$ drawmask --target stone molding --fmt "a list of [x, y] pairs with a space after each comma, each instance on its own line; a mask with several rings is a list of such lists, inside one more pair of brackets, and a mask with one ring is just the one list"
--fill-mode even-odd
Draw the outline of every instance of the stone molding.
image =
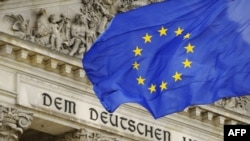
[[187, 116], [193, 119], [194, 119], [207, 123], [209, 123], [215, 126], [222, 127], [226, 124], [232, 125], [243, 124], [250, 124], [250, 120], [249, 117], [243, 116], [239, 114], [238, 115], [234, 113], [228, 113], [228, 111], [223, 109], [223, 108], [212, 106], [214, 105], [206, 105], [204, 106], [191, 106], [187, 108], [182, 112], [179, 113], [179, 114]]
[[45, 70], [51, 72], [80, 81], [87, 82], [87, 80], [85, 77], [85, 73], [82, 68], [82, 64], [81, 60], [76, 58], [65, 55], [55, 51], [52, 53], [50, 49], [45, 48], [39, 45], [31, 43], [31, 42], [20, 39], [14, 36], [9, 35], [5, 33], [0, 32], [0, 55], [3, 56], [16, 60], [16, 61], [25, 63]]
[[32, 114], [19, 111], [18, 109], [10, 107], [5, 107], [1, 105], [0, 106], [0, 140], [13, 141], [18, 141], [19, 136], [23, 133], [23, 131], [27, 129], [30, 126], [33, 119]]
[[110, 136], [103, 133], [89, 131], [89, 130], [82, 128], [83, 129], [72, 131], [73, 132], [68, 132], [63, 135], [56, 140], [57, 141], [93, 141], [91, 140], [96, 141], [115, 141], [122, 140], [121, 137]]

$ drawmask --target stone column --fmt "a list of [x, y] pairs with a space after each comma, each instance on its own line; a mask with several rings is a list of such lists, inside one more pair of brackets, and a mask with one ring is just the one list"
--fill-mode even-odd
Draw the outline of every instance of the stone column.
[[26, 129], [31, 125], [31, 121], [33, 120], [32, 114], [23, 112], [20, 111], [15, 108], [9, 107], [5, 107], [1, 105], [0, 106], [0, 141], [18, 141], [19, 139], [19, 137], [23, 132]]

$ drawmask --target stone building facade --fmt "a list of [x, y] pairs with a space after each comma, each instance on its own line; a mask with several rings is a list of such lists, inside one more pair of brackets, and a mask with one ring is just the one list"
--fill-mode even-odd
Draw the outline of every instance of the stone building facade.
[[117, 111], [113, 113], [106, 112], [100, 104], [93, 91], [91, 84], [88, 80], [82, 67], [81, 59], [91, 46], [95, 40], [107, 26], [107, 25], [114, 15], [123, 12], [128, 11], [141, 6], [160, 1], [161, 0], [39, 0], [0, 0], [0, 141], [223, 141], [223, 125], [228, 124], [250, 124], [250, 97], [241, 97], [222, 99], [210, 105], [191, 106], [180, 112], [155, 120], [145, 109], [138, 105], [134, 104], [126, 104], [119, 107]]

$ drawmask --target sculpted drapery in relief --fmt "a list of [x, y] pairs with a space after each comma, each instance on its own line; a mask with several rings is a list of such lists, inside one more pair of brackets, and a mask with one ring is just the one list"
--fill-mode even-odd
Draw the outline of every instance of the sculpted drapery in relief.
[[79, 58], [83, 57], [84, 53], [89, 50], [92, 44], [99, 35], [104, 31], [108, 24], [115, 14], [122, 12], [155, 2], [163, 1], [161, 0], [101, 0], [103, 1], [95, 0], [82, 0], [83, 7], [76, 13], [74, 17], [68, 17], [63, 14], [59, 15], [51, 13], [47, 13], [46, 9], [41, 8], [36, 15], [36, 19], [34, 25], [30, 25], [30, 20], [24, 19], [22, 15], [18, 14], [17, 15], [11, 14], [5, 16], [11, 24], [11, 29], [15, 35], [21, 38], [41, 45], [48, 48]]

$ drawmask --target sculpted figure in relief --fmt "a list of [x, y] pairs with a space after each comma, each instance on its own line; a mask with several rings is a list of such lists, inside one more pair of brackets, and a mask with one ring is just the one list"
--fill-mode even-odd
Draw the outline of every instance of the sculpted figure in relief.
[[96, 31], [97, 20], [94, 19], [96, 18], [92, 18], [92, 20], [88, 19], [88, 28], [86, 32], [86, 46], [87, 46], [86, 50], [87, 52], [90, 48], [92, 44], [95, 40], [97, 38]]
[[215, 105], [221, 106], [227, 109], [243, 114], [248, 115], [250, 116], [250, 113], [248, 112], [250, 107], [250, 97], [246, 96], [241, 96], [243, 97], [237, 97], [225, 98], [220, 100], [215, 103]]
[[12, 14], [8, 15], [5, 15], [5, 17], [10, 23], [11, 21], [12, 26], [11, 24], [11, 28], [14, 33], [14, 35], [15, 35], [21, 38], [22, 39], [27, 40], [30, 35], [28, 27], [29, 25], [29, 20], [25, 21], [23, 17], [21, 17], [23, 16], [19, 14], [17, 15]]
[[98, 34], [99, 34], [104, 31], [107, 26], [107, 25], [116, 14], [119, 13], [124, 12], [129, 10], [129, 6], [127, 5], [131, 5], [131, 3], [127, 3], [123, 2], [120, 0], [104, 0], [99, 3], [97, 2], [95, 6], [95, 10], [97, 14], [99, 11], [99, 20], [100, 22], [97, 29]]
[[49, 24], [47, 13], [45, 9], [40, 9], [39, 14], [38, 12], [37, 19], [35, 25], [32, 30], [32, 36], [33, 34], [35, 38], [35, 42], [39, 44], [47, 47], [49, 41], [50, 33], [52, 32], [50, 27]]
[[87, 19], [85, 15], [81, 14], [77, 14], [75, 17], [71, 26], [71, 40], [69, 46], [73, 48], [69, 49], [71, 50], [69, 54], [71, 56], [75, 55], [76, 53], [81, 54], [85, 52], [86, 50], [86, 45], [85, 47], [86, 39], [87, 23]]
[[115, 14], [133, 9], [137, 7], [145, 5], [150, 3], [162, 1], [163, 0], [100, 0], [82, 0], [83, 6], [80, 10], [79, 14], [75, 14], [75, 16], [70, 18], [63, 15], [48, 14], [45, 8], [40, 9], [37, 15], [34, 25], [30, 25], [29, 20], [24, 20], [23, 16], [19, 14], [18, 15], [10, 14], [5, 16], [11, 23], [11, 29], [14, 33], [14, 34], [22, 39], [31, 41], [41, 45], [48, 48], [56, 50], [65, 54], [79, 58], [83, 57], [83, 54], [89, 50], [92, 44], [96, 39], [105, 29]]
[[[57, 15], [53, 14], [49, 16], [48, 20], [50, 24], [51, 31], [50, 36], [50, 42], [49, 40], [50, 45], [49, 47], [53, 49], [57, 49], [55, 50], [60, 51], [60, 48], [62, 44], [62, 39], [63, 39], [61, 35], [61, 31], [63, 26], [62, 27], [63, 23], [63, 20], [57, 21], [56, 20], [56, 16]], [[63, 19], [63, 16], [62, 17]]]

